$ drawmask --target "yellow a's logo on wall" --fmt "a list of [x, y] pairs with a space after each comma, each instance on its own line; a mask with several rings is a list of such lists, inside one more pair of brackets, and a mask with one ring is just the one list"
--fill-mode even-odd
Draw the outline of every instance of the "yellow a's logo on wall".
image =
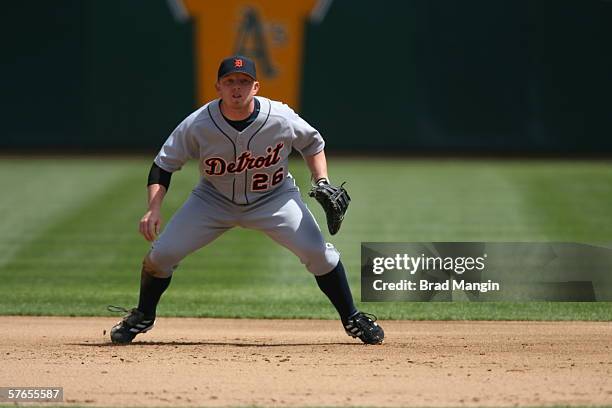
[[296, 108], [298, 107], [301, 79], [305, 23], [307, 19], [320, 23], [331, 4], [331, 0], [229, 0], [217, 1], [195, 0], [169, 0], [169, 4], [176, 17], [181, 20], [191, 18], [194, 22], [194, 39], [197, 68], [197, 97], [199, 103], [204, 103], [216, 97], [214, 85], [219, 62], [225, 57], [236, 54], [241, 54], [253, 58], [257, 65], [258, 79], [261, 83], [260, 95], [282, 101]]

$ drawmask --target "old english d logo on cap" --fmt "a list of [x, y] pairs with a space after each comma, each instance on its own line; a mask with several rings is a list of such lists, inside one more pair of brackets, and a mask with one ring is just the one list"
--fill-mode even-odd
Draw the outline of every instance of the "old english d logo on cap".
[[257, 75], [255, 63], [252, 59], [241, 55], [236, 55], [226, 58], [220, 63], [219, 68], [217, 74], [217, 78], [219, 79], [229, 74], [234, 73], [242, 73], [247, 75], [251, 77], [256, 80], [257, 79]]

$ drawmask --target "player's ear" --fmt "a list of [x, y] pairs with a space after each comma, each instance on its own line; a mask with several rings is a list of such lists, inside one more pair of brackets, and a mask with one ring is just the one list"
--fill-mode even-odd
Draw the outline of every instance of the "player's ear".
[[219, 81], [215, 82], [215, 88], [218, 95], [220, 95], [221, 90], [220, 87]]
[[260, 88], [260, 83], [258, 81], [254, 81], [253, 88], [253, 95], [257, 94]]

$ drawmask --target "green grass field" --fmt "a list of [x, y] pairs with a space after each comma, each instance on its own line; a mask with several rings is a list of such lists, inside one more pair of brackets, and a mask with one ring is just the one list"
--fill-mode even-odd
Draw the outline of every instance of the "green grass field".
[[[341, 233], [332, 240], [343, 256], [356, 299], [359, 295], [360, 242], [365, 241], [537, 241], [612, 242], [612, 164], [595, 161], [524, 161], [377, 159], [331, 158], [330, 173], [334, 181], [347, 181], [353, 201]], [[131, 307], [137, 302], [140, 263], [150, 245], [137, 233], [137, 224], [146, 207], [146, 178], [150, 164], [150, 158], [70, 158], [34, 159], [2, 158], [0, 162], [0, 183], [4, 187], [0, 202], [3, 217], [0, 222], [0, 314], [69, 315], [110, 315], [105, 305], [113, 304]], [[335, 312], [317, 287], [314, 279], [291, 253], [259, 233], [236, 228], [182, 262], [159, 308], [159, 315], [194, 316], [335, 318]], [[387, 319], [495, 319], [612, 320], [612, 303], [394, 303], [361, 304], [362, 308]], [[164, 206], [165, 222], [184, 200], [198, 178], [196, 164], [191, 164], [175, 175]], [[298, 158], [292, 162], [292, 172], [305, 192], [309, 183], [305, 165]], [[313, 199], [305, 199], [323, 226], [323, 213]]]

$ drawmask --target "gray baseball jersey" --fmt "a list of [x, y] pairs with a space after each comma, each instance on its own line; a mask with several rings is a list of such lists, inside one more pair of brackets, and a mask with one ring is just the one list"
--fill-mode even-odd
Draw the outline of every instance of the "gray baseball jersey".
[[324, 142], [319, 132], [302, 119], [288, 105], [257, 96], [261, 106], [258, 118], [240, 133], [226, 122], [221, 112], [219, 100], [215, 100], [205, 105], [187, 117], [172, 133], [155, 159], [155, 163], [164, 170], [171, 172], [179, 170], [188, 159], [198, 159], [202, 178], [211, 183], [217, 191], [236, 204], [251, 204], [278, 187], [288, 174], [288, 157], [294, 147], [304, 156], [314, 155], [324, 149]]
[[220, 101], [215, 99], [192, 113], [174, 130], [155, 159], [155, 163], [164, 170], [171, 172], [177, 171], [190, 159], [198, 159], [201, 180], [183, 206], [177, 211], [154, 243], [145, 261], [145, 266], [153, 276], [169, 277], [181, 260], [190, 253], [206, 245], [229, 229], [237, 226], [259, 230], [297, 255], [310, 272], [318, 276], [330, 272], [339, 262], [339, 254], [331, 244], [325, 242], [320, 229], [301, 197], [298, 189], [288, 170], [288, 157], [294, 147], [304, 156], [313, 155], [323, 150], [324, 142], [319, 132], [302, 119], [287, 105], [258, 96], [260, 111], [254, 122], [240, 132], [227, 123], [220, 110]]

